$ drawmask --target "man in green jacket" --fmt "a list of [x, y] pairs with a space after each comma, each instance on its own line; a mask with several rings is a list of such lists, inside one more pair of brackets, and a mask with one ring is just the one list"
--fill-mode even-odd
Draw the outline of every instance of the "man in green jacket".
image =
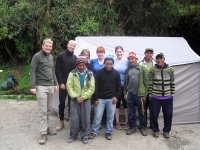
[[90, 123], [91, 103], [90, 99], [93, 94], [95, 90], [95, 85], [93, 73], [86, 68], [87, 60], [85, 56], [78, 56], [76, 62], [76, 68], [69, 74], [66, 85], [68, 93], [72, 99], [70, 103], [71, 110], [70, 111], [70, 136], [68, 140], [68, 143], [72, 143], [77, 137], [80, 130], [80, 133], [83, 143], [86, 144], [88, 143], [88, 139]]
[[39, 140], [39, 144], [44, 144], [46, 143], [47, 135], [55, 135], [57, 131], [51, 130], [50, 129], [50, 124], [48, 124], [49, 117], [50, 111], [51, 113], [53, 99], [53, 95], [57, 90], [57, 83], [55, 75], [54, 70], [53, 56], [51, 54], [53, 42], [51, 39], [45, 39], [43, 42], [42, 46], [42, 50], [36, 53], [33, 57], [31, 62], [30, 77], [30, 91], [32, 94], [36, 94], [38, 105], [39, 114], [40, 130], [41, 137]]
[[140, 122], [141, 133], [144, 137], [145, 136], [147, 135], [146, 128], [147, 123], [146, 122], [146, 117], [144, 113], [145, 111], [145, 103], [146, 97], [148, 93], [149, 81], [148, 76], [148, 72], [146, 68], [144, 66], [140, 65], [137, 63], [138, 59], [135, 52], [130, 52], [127, 58], [128, 58], [129, 62], [130, 62], [130, 66], [126, 71], [125, 75], [124, 94], [127, 101], [127, 104], [129, 109], [129, 113], [128, 115], [130, 127], [126, 134], [129, 135], [137, 131], [136, 125], [137, 127], [136, 120], [136, 107], [137, 105]]

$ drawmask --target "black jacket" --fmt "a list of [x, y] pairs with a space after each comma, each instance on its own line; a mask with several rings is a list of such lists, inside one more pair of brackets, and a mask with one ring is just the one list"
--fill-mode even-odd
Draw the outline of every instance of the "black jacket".
[[74, 52], [70, 52], [68, 49], [58, 54], [56, 61], [56, 66], [55, 71], [57, 80], [59, 85], [62, 84], [66, 84], [67, 79], [69, 74], [72, 70], [76, 68], [76, 56], [72, 53]]

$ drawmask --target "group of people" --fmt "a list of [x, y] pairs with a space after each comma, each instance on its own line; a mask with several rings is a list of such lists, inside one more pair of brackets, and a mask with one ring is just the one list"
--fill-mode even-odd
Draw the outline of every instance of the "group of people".
[[[148, 108], [149, 108], [149, 121], [154, 137], [158, 138], [160, 129], [158, 123], [158, 118], [161, 106], [164, 118], [164, 124], [163, 133], [165, 138], [169, 138], [172, 123], [173, 107], [173, 99], [175, 92], [175, 80], [173, 68], [166, 64], [164, 54], [162, 53], [157, 54], [154, 61], [153, 56], [154, 50], [151, 48], [147, 48], [144, 53], [145, 56], [143, 60], [139, 62], [136, 52], [129, 52], [127, 60], [123, 58], [124, 51], [122, 46], [116, 46], [115, 49], [116, 58], [112, 55], [105, 56], [105, 49], [103, 46], [99, 46], [96, 51], [97, 57], [98, 58], [90, 60], [90, 52], [88, 49], [84, 49], [79, 56], [74, 56], [74, 50], [76, 46], [76, 42], [72, 40], [68, 42], [66, 50], [58, 54], [56, 61], [55, 74], [54, 71], [54, 65], [53, 58], [51, 54], [53, 43], [52, 39], [44, 39], [42, 46], [42, 50], [34, 55], [31, 62], [30, 79], [31, 87], [30, 92], [36, 94], [38, 103], [39, 112], [40, 132], [41, 136], [39, 140], [40, 144], [46, 144], [47, 135], [54, 135], [64, 127], [64, 112], [66, 99], [67, 97], [69, 103], [70, 127], [70, 135], [67, 143], [72, 143], [78, 137], [79, 133], [84, 144], [88, 144], [88, 139], [93, 139], [98, 135], [100, 128], [103, 114], [105, 113], [106, 117], [106, 123], [105, 136], [108, 141], [112, 139], [114, 117], [116, 129], [122, 129], [119, 119], [120, 107], [123, 104], [125, 119], [125, 128], [127, 136], [137, 132], [136, 113], [137, 109], [139, 116], [139, 129], [142, 135], [146, 136]], [[48, 124], [53, 98], [53, 93], [57, 91], [59, 87], [59, 124], [54, 131]], [[91, 133], [89, 133], [90, 129], [91, 101], [94, 101], [94, 115], [91, 129]]]

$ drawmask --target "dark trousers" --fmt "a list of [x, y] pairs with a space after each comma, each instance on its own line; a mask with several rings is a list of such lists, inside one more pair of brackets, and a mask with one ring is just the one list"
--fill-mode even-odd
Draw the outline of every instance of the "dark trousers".
[[160, 112], [160, 108], [162, 107], [162, 111], [164, 119], [164, 126], [163, 131], [169, 133], [171, 130], [172, 121], [173, 111], [173, 98], [171, 98], [168, 100], [157, 100], [152, 98], [151, 101], [151, 110], [150, 108], [151, 114], [151, 118], [153, 130], [154, 132], [158, 132], [160, 131], [158, 123], [158, 117]]
[[151, 120], [150, 107], [150, 102], [151, 102], [149, 97], [147, 95], [145, 105], [145, 111], [146, 121], [148, 125], [148, 120], [147, 122], [148, 118], [148, 107], [149, 109], [149, 120], [150, 126], [152, 129]]
[[63, 90], [59, 89], [59, 107], [58, 105], [59, 109], [59, 118], [60, 120], [64, 120], [64, 116], [65, 102], [66, 96], [68, 96], [68, 108], [69, 106], [68, 117], [70, 114], [70, 101], [71, 99], [69, 95], [67, 95], [67, 91], [65, 90]]
[[146, 116], [143, 114], [142, 109], [142, 105], [141, 98], [136, 95], [131, 93], [132, 92], [128, 92], [127, 99], [127, 103], [129, 110], [128, 116], [129, 122], [131, 128], [134, 127], [138, 126], [137, 125], [136, 120], [136, 105], [138, 109], [138, 111], [140, 122], [140, 128], [146, 128]]

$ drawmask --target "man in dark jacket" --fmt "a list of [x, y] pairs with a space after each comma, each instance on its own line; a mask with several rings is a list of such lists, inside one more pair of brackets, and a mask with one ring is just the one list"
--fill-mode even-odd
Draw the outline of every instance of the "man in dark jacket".
[[104, 60], [105, 67], [99, 70], [96, 75], [95, 82], [95, 100], [94, 104], [95, 106], [94, 111], [95, 115], [93, 120], [92, 129], [92, 133], [91, 133], [89, 138], [91, 139], [95, 137], [98, 134], [103, 113], [105, 108], [106, 108], [106, 115], [107, 117], [106, 122], [106, 126], [105, 135], [107, 140], [111, 140], [112, 139], [112, 135], [111, 134], [113, 130], [113, 123], [116, 106], [117, 101], [118, 99], [121, 95], [121, 82], [119, 72], [113, 68], [114, 61], [114, 57], [112, 55], [108, 55]]
[[[68, 96], [66, 86], [67, 79], [69, 74], [72, 70], [76, 68], [76, 57], [73, 53], [76, 46], [76, 42], [74, 40], [70, 40], [67, 45], [67, 49], [64, 51], [58, 54], [56, 61], [56, 75], [59, 86], [59, 116], [60, 122], [58, 126], [56, 128], [57, 131], [60, 131], [64, 126], [64, 116], [65, 102], [67, 95], [68, 97], [68, 105], [71, 98]], [[69, 105], [68, 106], [69, 108]]]

